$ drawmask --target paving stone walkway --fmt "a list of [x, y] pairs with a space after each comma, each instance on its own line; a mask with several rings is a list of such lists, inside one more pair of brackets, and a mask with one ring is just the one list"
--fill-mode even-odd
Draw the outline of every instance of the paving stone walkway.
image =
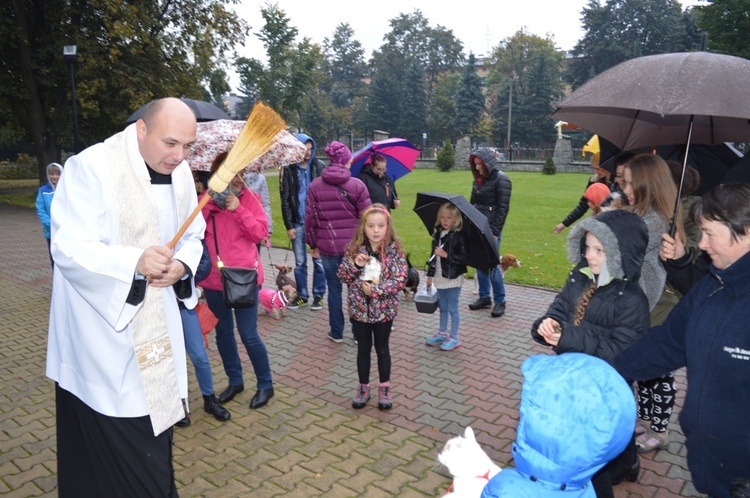
[[[374, 398], [364, 410], [352, 410], [350, 403], [356, 385], [355, 346], [349, 337], [342, 345], [328, 341], [327, 306], [318, 312], [303, 306], [279, 322], [263, 314], [259, 318], [259, 327], [270, 354], [277, 396], [261, 411], [247, 408], [254, 391], [252, 368], [243, 351], [246, 391], [227, 405], [233, 419], [222, 424], [202, 411], [202, 399], [190, 365], [190, 395], [192, 426], [175, 430], [174, 462], [180, 496], [327, 497], [435, 497], [444, 494], [451, 477], [437, 464], [436, 455], [446, 440], [470, 425], [478, 432], [478, 441], [500, 466], [512, 465], [509, 448], [515, 436], [522, 379], [519, 366], [529, 354], [549, 353], [529, 339], [530, 324], [545, 310], [555, 295], [549, 291], [508, 284], [508, 313], [501, 319], [491, 319], [488, 311], [470, 312], [465, 305], [474, 298], [471, 282], [465, 282], [461, 298], [463, 347], [447, 353], [424, 345], [423, 340], [436, 329], [438, 315], [419, 314], [413, 302], [402, 302], [392, 336], [394, 409], [381, 413]], [[0, 494], [16, 497], [56, 496], [55, 416], [53, 383], [44, 375], [51, 274], [45, 241], [33, 210], [0, 205]], [[700, 497], [692, 486], [685, 462], [684, 438], [674, 415], [669, 448], [643, 457], [640, 481], [616, 486], [616, 497]], [[227, 384], [212, 335], [209, 349], [217, 392]], [[285, 249], [273, 248], [270, 257], [274, 263], [293, 263], [293, 255]], [[685, 381], [684, 372], [678, 372], [678, 409], [683, 404]], [[269, 268], [269, 251], [261, 251], [264, 267]]]

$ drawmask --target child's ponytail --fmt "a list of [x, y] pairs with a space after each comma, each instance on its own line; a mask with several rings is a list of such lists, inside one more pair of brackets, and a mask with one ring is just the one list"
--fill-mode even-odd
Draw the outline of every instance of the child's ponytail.
[[586, 289], [582, 295], [576, 311], [573, 323], [574, 326], [578, 326], [582, 323], [585, 313], [587, 307], [590, 301], [597, 289], [597, 285], [595, 281]]

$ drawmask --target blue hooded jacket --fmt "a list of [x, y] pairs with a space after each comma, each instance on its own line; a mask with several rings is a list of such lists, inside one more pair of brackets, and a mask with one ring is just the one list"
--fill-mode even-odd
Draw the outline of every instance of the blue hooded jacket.
[[55, 191], [55, 186], [49, 180], [50, 172], [50, 168], [55, 167], [59, 169], [61, 174], [63, 170], [63, 166], [59, 163], [53, 162], [48, 165], [46, 169], [48, 183], [40, 187], [38, 191], [35, 204], [38, 217], [42, 225], [45, 238], [49, 239], [51, 237], [50, 222], [51, 206]]
[[621, 453], [631, 439], [635, 427], [636, 407], [631, 388], [614, 368], [601, 359], [581, 353], [567, 353], [556, 356], [538, 355], [527, 358], [522, 365], [524, 380], [516, 442], [511, 446], [516, 468], [505, 468], [488, 482], [483, 491], [481, 498], [596, 498], [591, 482], [592, 476], [608, 462]]

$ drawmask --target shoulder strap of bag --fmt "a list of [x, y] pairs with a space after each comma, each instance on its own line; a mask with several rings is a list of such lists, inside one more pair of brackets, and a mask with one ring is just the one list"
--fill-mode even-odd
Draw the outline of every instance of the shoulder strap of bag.
[[[214, 210], [211, 214], [211, 219], [213, 228], [215, 245], [217, 260], [217, 266], [220, 270], [225, 266], [221, 259], [219, 254], [218, 239], [218, 233], [216, 229], [215, 216], [216, 212]], [[256, 264], [255, 269], [257, 270], [259, 265], [259, 261], [256, 257]]]
[[218, 234], [216, 229], [215, 216], [215, 211], [211, 211], [211, 219], [213, 228], [213, 232], [215, 245], [217, 260], [217, 265], [220, 269], [224, 266], [219, 254], [218, 239]]
[[344, 188], [337, 184], [334, 185], [334, 186], [351, 204], [355, 209], [356, 211], [356, 205], [354, 201], [345, 190]]

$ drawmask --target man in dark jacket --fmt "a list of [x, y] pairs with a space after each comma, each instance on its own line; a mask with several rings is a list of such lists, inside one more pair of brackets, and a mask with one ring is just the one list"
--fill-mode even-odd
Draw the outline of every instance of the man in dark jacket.
[[[281, 207], [283, 219], [295, 256], [295, 277], [298, 297], [286, 306], [291, 309], [296, 309], [307, 303], [309, 296], [307, 281], [307, 256], [305, 236], [305, 219], [306, 201], [308, 188], [314, 179], [320, 176], [324, 167], [324, 163], [316, 157], [316, 145], [314, 140], [306, 134], [296, 134], [297, 139], [305, 145], [306, 151], [304, 158], [300, 163], [289, 165], [281, 169], [280, 188]], [[324, 270], [320, 259], [313, 256], [313, 301], [311, 309], [316, 310], [322, 310], [323, 296], [326, 290], [326, 283]]]
[[[474, 206], [487, 217], [493, 234], [496, 238], [498, 252], [501, 244], [502, 232], [509, 210], [512, 185], [509, 177], [499, 170], [494, 152], [489, 149], [481, 148], [473, 152], [470, 157], [471, 170], [474, 177], [470, 202]], [[497, 266], [488, 274], [477, 270], [476, 275], [479, 286], [479, 298], [468, 306], [472, 310], [492, 308], [491, 316], [496, 318], [505, 315], [505, 290], [502, 272]], [[494, 299], [494, 308], [490, 294], [490, 284]]]
[[687, 366], [687, 391], [679, 422], [685, 434], [688, 466], [696, 489], [715, 498], [742, 496], [738, 490], [750, 484], [750, 417], [750, 335], [747, 324], [747, 310], [750, 305], [750, 184], [726, 184], [714, 188], [693, 209], [694, 217], [702, 231], [699, 247], [711, 257], [710, 273], [696, 283], [675, 307], [663, 324], [649, 329], [644, 337], [612, 359], [611, 363], [628, 380], [652, 379]]
[[386, 158], [378, 154], [372, 155], [371, 164], [365, 165], [358, 177], [366, 186], [373, 204], [379, 203], [387, 207], [389, 211], [396, 208], [400, 205], [394, 182], [388, 174], [386, 168], [387, 162]]

